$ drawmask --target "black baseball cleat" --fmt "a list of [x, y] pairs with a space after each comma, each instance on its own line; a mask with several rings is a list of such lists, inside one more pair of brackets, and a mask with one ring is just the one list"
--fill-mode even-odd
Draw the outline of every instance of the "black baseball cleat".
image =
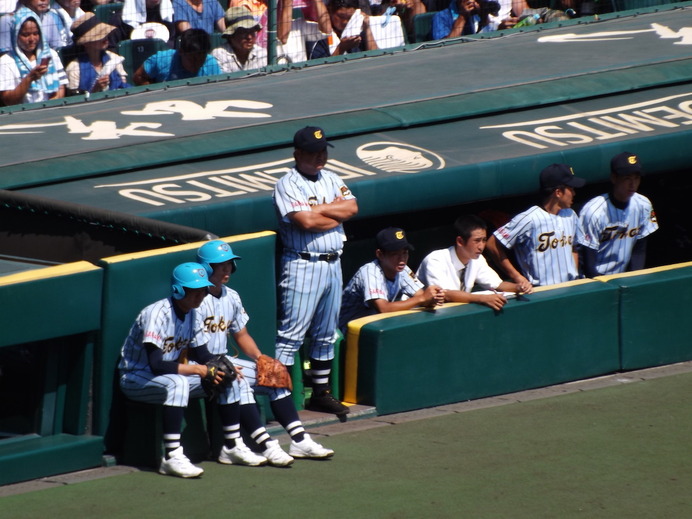
[[324, 412], [336, 414], [339, 418], [343, 417], [345, 422], [345, 415], [349, 413], [349, 408], [341, 403], [333, 396], [329, 390], [326, 390], [319, 394], [320, 395], [313, 394], [310, 398], [307, 405], [307, 409], [320, 412]]

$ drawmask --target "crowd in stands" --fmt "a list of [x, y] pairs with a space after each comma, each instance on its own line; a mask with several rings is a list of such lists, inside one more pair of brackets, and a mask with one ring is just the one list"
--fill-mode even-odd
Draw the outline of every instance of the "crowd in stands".
[[[5, 105], [39, 102], [71, 95], [85, 94], [171, 80], [256, 69], [268, 66], [268, 0], [128, 0], [112, 3], [102, 0], [0, 0], [0, 104]], [[552, 9], [537, 0], [529, 4], [523, 0], [277, 0], [275, 63], [284, 64], [371, 50], [399, 47], [408, 42], [456, 37], [512, 27], [534, 13], [543, 21], [551, 21], [579, 14], [579, 7], [588, 5], [578, 0], [552, 0]], [[423, 36], [417, 22], [427, 17]]]

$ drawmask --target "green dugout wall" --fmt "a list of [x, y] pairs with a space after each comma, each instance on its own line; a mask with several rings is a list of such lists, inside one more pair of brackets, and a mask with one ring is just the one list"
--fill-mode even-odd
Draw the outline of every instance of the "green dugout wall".
[[483, 306], [471, 304], [447, 304], [435, 311], [411, 311], [367, 317], [350, 322], [346, 339], [344, 399], [350, 402], [374, 405], [380, 415], [507, 393], [596, 376], [616, 371], [626, 371], [692, 360], [692, 345], [688, 315], [692, 299], [692, 262], [538, 288], [524, 299], [511, 299], [500, 313]]
[[91, 377], [96, 335], [100, 327], [101, 291], [103, 271], [86, 262], [78, 262], [68, 265], [40, 268], [0, 277], [0, 298], [3, 302], [0, 317], [0, 395], [0, 485], [40, 477], [98, 466], [102, 463], [103, 438], [92, 433], [89, 420]]
[[402, 312], [394, 316], [373, 316], [354, 321], [349, 326], [347, 337], [345, 399], [350, 401], [375, 405], [380, 415], [507, 393], [605, 374], [619, 370], [618, 330], [618, 288], [590, 280], [580, 280], [553, 287], [542, 287], [522, 300], [511, 299], [500, 313], [476, 304], [447, 304], [435, 311]]
[[620, 364], [622, 370], [631, 370], [692, 360], [692, 327], [690, 323], [690, 309], [692, 305], [692, 262], [597, 278], [620, 289], [619, 336], [621, 357]]

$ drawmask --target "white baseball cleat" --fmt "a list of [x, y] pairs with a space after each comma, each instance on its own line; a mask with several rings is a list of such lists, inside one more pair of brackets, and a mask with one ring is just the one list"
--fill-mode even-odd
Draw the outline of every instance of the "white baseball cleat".
[[219, 463], [226, 464], [233, 464], [251, 466], [261, 466], [266, 464], [268, 460], [263, 456], [256, 454], [246, 446], [241, 438], [235, 440], [236, 445], [231, 450], [224, 446], [222, 448], [218, 460]]
[[293, 458], [312, 459], [324, 459], [332, 457], [334, 455], [334, 451], [324, 447], [318, 443], [312, 440], [309, 434], [305, 433], [303, 441], [299, 442], [292, 441], [289, 449], [289, 453]]
[[163, 458], [159, 469], [159, 473], [165, 475], [170, 475], [185, 478], [192, 478], [201, 476], [205, 470], [192, 464], [188, 458], [184, 455], [182, 446], [181, 446], [171, 452], [169, 458]]
[[267, 460], [270, 466], [285, 467], [289, 466], [294, 462], [294, 458], [285, 452], [280, 446], [278, 440], [270, 440], [266, 442], [267, 448], [261, 453]]

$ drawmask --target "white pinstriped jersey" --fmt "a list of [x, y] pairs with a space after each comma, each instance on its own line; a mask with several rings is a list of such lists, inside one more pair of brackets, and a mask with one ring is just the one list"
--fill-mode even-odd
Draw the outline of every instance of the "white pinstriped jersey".
[[596, 268], [599, 274], [611, 274], [624, 272], [629, 264], [634, 246], [637, 240], [646, 237], [658, 229], [658, 225], [652, 205], [649, 199], [636, 192], [624, 209], [619, 209], [613, 205], [609, 194], [600, 195], [587, 202], [580, 212], [580, 218], [584, 231], [584, 236], [578, 243], [597, 251]]
[[384, 299], [390, 302], [408, 299], [424, 286], [408, 266], [391, 281], [386, 278], [378, 260], [374, 260], [360, 268], [349, 282], [343, 292], [342, 303], [338, 327], [342, 328], [351, 320], [368, 315], [376, 314], [376, 310], [367, 303], [374, 299]]
[[287, 249], [299, 252], [328, 253], [341, 251], [346, 237], [342, 225], [323, 232], [312, 232], [303, 230], [292, 224], [287, 215], [292, 212], [309, 211], [312, 205], [331, 203], [338, 197], [345, 199], [351, 199], [355, 198], [341, 179], [334, 173], [327, 170], [320, 170], [315, 181], [307, 179], [294, 168], [276, 183], [273, 200], [277, 213], [279, 224], [279, 232], [283, 245]]
[[581, 238], [582, 230], [576, 213], [571, 209], [563, 209], [555, 216], [538, 206], [534, 206], [517, 215], [509, 222], [495, 231], [494, 235], [503, 246], [514, 251], [520, 272], [535, 286], [544, 286], [576, 279], [578, 274], [573, 255], [573, 248]]
[[221, 298], [208, 293], [197, 312], [199, 323], [198, 328], [202, 334], [208, 334], [209, 338], [207, 348], [211, 354], [227, 354], [227, 343], [229, 334], [234, 334], [246, 327], [249, 317], [244, 308], [237, 292], [223, 285]]
[[186, 358], [188, 348], [195, 348], [208, 338], [203, 334], [195, 334], [195, 310], [191, 310], [182, 321], [176, 317], [171, 299], [167, 298], [156, 302], [144, 308], [136, 318], [122, 347], [119, 369], [126, 372], [143, 371], [151, 372], [147, 352], [143, 345], [150, 343], [163, 350], [163, 361], [178, 361], [181, 357]]

